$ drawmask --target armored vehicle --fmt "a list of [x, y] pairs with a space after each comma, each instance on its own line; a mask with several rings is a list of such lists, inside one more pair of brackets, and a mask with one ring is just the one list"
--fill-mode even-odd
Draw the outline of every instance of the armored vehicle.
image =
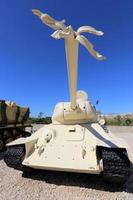
[[70, 92], [70, 102], [60, 102], [55, 107], [52, 118], [52, 124], [44, 126], [28, 138], [20, 138], [6, 145], [8, 148], [4, 158], [5, 161], [8, 166], [13, 168], [25, 170], [27, 166], [28, 168], [73, 172], [77, 172], [89, 174], [102, 174], [104, 179], [110, 181], [118, 183], [122, 183], [126, 181], [130, 173], [130, 162], [126, 150], [128, 146], [124, 140], [117, 138], [109, 132], [109, 133], [102, 128], [103, 122], [101, 123], [99, 116], [94, 107], [88, 98], [87, 93], [81, 90], [77, 92], [77, 69], [78, 47], [78, 42], [85, 46], [92, 56], [99, 60], [104, 60], [105, 58], [93, 49], [93, 45], [83, 36], [79, 34], [82, 32], [88, 32], [97, 35], [103, 35], [103, 32], [95, 30], [93, 27], [87, 26], [80, 27], [77, 31], [74, 31], [71, 26], [66, 27], [64, 24], [64, 20], [60, 21], [55, 20], [47, 14], [43, 14], [38, 10], [33, 10], [33, 13], [39, 17], [45, 24], [56, 30], [51, 36], [57, 39], [64, 38], [65, 40], [68, 73]]
[[5, 148], [5, 144], [6, 144], [20, 137], [30, 136], [30, 133], [29, 133], [25, 131], [25, 127], [29, 126], [31, 125], [27, 123], [27, 120], [29, 116], [29, 108], [27, 107], [21, 107], [15, 104], [17, 103], [10, 101], [0, 100], [0, 151], [4, 150]]

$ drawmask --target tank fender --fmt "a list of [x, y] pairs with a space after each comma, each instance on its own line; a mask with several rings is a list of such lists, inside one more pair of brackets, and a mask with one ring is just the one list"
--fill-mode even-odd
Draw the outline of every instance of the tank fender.
[[30, 142], [37, 143], [35, 142], [39, 139], [37, 138], [28, 137], [26, 138], [19, 138], [14, 141], [11, 142], [6, 145], [7, 147], [12, 146], [25, 144]]
[[120, 138], [118, 138], [114, 135], [111, 133], [112, 134], [107, 134], [103, 128], [97, 123], [94, 123], [91, 125], [92, 129], [93, 130], [91, 130], [96, 137], [97, 138], [97, 142], [98, 146], [101, 145], [99, 146], [107, 147], [118, 148], [122, 148], [129, 149], [129, 147], [128, 143], [124, 140]]

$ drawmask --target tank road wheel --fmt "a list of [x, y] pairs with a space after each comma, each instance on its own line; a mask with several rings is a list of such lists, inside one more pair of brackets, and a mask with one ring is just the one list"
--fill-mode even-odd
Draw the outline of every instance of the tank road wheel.
[[128, 158], [126, 150], [120, 149], [119, 149], [106, 148], [102, 150], [103, 168], [103, 177], [105, 181], [114, 183], [123, 184], [128, 178], [130, 174], [130, 162]]
[[11, 146], [13, 147], [8, 147], [4, 157], [4, 160], [7, 165], [8, 166], [12, 168], [19, 169], [19, 170], [23, 170], [22, 162], [24, 158], [25, 152], [25, 150], [24, 146]]

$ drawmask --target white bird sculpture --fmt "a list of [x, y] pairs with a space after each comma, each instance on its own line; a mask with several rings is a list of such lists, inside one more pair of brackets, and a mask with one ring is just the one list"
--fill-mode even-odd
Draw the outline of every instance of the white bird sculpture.
[[40, 11], [36, 9], [33, 9], [32, 12], [39, 17], [44, 24], [50, 27], [55, 30], [53, 34], [51, 36], [56, 39], [59, 39], [64, 38], [65, 40], [66, 55], [67, 61], [68, 71], [69, 81], [71, 96], [71, 108], [74, 109], [76, 108], [76, 97], [77, 77], [77, 72], [78, 52], [78, 43], [82, 44], [85, 48], [86, 47], [90, 54], [98, 60], [105, 60], [106, 58], [102, 55], [95, 51], [94, 48], [93, 44], [91, 44], [87, 38], [80, 34], [86, 32], [99, 36], [102, 36], [104, 33], [102, 31], [98, 31], [94, 28], [90, 26], [82, 26], [76, 30], [75, 32], [71, 26], [65, 26], [65, 20], [59, 21], [56, 20], [52, 18], [52, 17], [45, 13], [45, 14]]

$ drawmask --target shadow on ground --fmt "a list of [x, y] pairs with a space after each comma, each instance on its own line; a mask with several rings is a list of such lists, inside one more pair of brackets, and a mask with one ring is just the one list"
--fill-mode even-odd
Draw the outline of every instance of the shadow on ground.
[[[130, 176], [128, 181], [123, 185], [119, 185], [115, 184], [107, 183], [104, 182], [101, 175], [94, 175], [75, 173], [57, 172], [53, 171], [41, 170], [33, 170], [33, 169], [28, 172], [24, 172], [22, 173], [22, 177], [35, 180], [43, 181], [50, 184], [54, 184], [60, 186], [64, 185], [65, 186], [73, 186], [83, 188], [93, 189], [97, 190], [113, 192], [122, 192], [133, 193], [133, 164], [131, 164], [131, 176]], [[4, 156], [4, 152], [1, 152], [0, 155], [0, 160], [3, 160]]]
[[50, 184], [53, 184], [61, 186], [61, 185], [68, 186], [76, 186], [76, 187], [92, 189], [104, 191], [117, 192], [124, 192], [133, 193], [133, 164], [132, 166], [132, 170], [131, 175], [128, 181], [123, 185], [119, 185], [115, 184], [107, 183], [104, 182], [101, 175], [93, 175], [74, 173], [56, 172], [51, 171], [33, 170], [30, 172], [23, 172], [22, 176], [25, 178], [29, 178], [35, 180], [43, 181]]

